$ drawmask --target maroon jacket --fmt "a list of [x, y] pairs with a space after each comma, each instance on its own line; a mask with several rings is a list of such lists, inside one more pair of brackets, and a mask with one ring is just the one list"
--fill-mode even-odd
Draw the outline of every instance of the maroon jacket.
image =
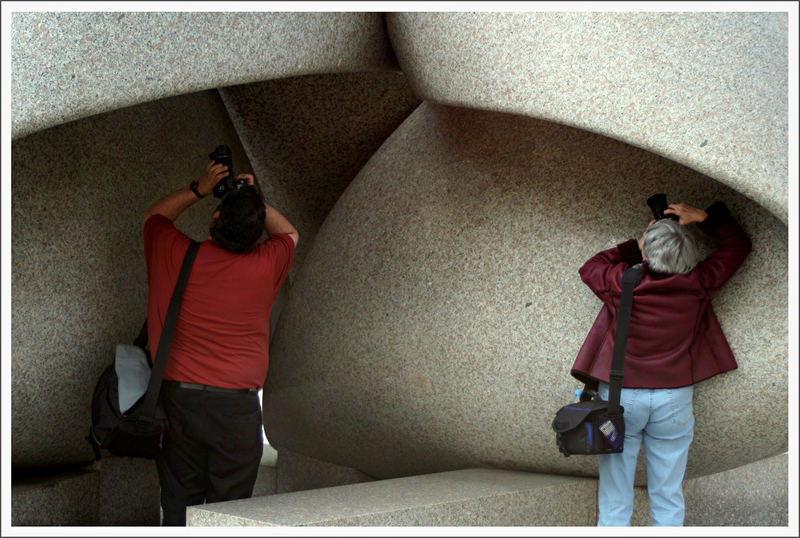
[[[690, 385], [724, 372], [737, 368], [737, 364], [710, 303], [710, 299], [735, 272], [751, 250], [751, 242], [722, 202], [716, 202], [707, 209], [708, 218], [698, 227], [716, 239], [718, 248], [688, 274], [665, 275], [651, 271], [645, 262], [643, 278], [635, 289], [624, 367], [623, 388], [674, 388]], [[643, 261], [636, 239], [632, 239], [613, 248], [599, 253], [587, 261], [579, 271], [582, 279], [604, 304], [573, 364], [571, 374], [581, 381], [593, 385], [598, 381], [608, 382], [614, 344], [622, 275], [625, 269]]]

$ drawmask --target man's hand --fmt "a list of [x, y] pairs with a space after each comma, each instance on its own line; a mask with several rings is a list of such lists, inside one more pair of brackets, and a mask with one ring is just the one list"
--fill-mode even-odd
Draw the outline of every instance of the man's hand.
[[228, 169], [225, 165], [209, 161], [206, 167], [205, 172], [202, 177], [198, 181], [198, 190], [202, 196], [206, 196], [212, 193], [217, 183], [229, 174]]
[[701, 223], [707, 218], [707, 214], [704, 210], [696, 208], [687, 204], [681, 203], [676, 204], [670, 204], [668, 208], [664, 210], [664, 215], [673, 214], [679, 216], [679, 224], [686, 225], [693, 223]]
[[[174, 222], [181, 213], [194, 203], [198, 201], [198, 198], [190, 188], [190, 186], [186, 186], [162, 198], [150, 206], [144, 213], [142, 217], [142, 224], [144, 225], [150, 217], [157, 214], [162, 215]], [[203, 175], [198, 181], [197, 190], [203, 197], [212, 193], [214, 188], [219, 181], [229, 174], [227, 167], [221, 164], [216, 164], [210, 160]]]

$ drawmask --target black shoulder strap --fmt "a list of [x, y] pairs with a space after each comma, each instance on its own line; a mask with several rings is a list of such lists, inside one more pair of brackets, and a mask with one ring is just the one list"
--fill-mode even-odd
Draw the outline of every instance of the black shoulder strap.
[[633, 290], [640, 281], [643, 274], [641, 264], [626, 269], [622, 277], [622, 290], [617, 317], [617, 324], [613, 355], [609, 378], [609, 385], [608, 412], [612, 415], [619, 414], [619, 407], [620, 395], [624, 373], [624, 361], [626, 352], [627, 340], [633, 297]]
[[200, 245], [197, 241], [192, 240], [185, 255], [176, 285], [171, 298], [160, 338], [157, 352], [153, 364], [146, 394], [139, 415], [151, 417], [155, 416], [155, 410], [165, 369], [180, 306], [182, 294], [194, 260]]
[[145, 320], [141, 329], [138, 335], [132, 344], [139, 347], [144, 350], [146, 349], [148, 344], [147, 340], [148, 336], [147, 329], [147, 320], [145, 316]]

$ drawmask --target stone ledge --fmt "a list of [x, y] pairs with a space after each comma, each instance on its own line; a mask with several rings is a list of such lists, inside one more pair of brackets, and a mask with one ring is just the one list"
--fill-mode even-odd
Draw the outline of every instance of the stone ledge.
[[[469, 469], [281, 494], [265, 497], [190, 507], [187, 512], [187, 526], [594, 526], [596, 521], [596, 480], [592, 479], [485, 469]], [[781, 454], [736, 469], [684, 481], [687, 526], [757, 526], [784, 527], [788, 525], [788, 454]], [[646, 488], [636, 487], [632, 526], [650, 526], [650, 519]]]
[[17, 480], [11, 487], [11, 521], [14, 526], [149, 526], [159, 525], [159, 487], [156, 466], [151, 460], [107, 456], [100, 461], [74, 471], [42, 475], [34, 479]]
[[[788, 526], [788, 454], [784, 453], [731, 470], [683, 481], [683, 487], [686, 510], [684, 526]], [[651, 519], [646, 487], [636, 487], [635, 492], [634, 512], [631, 525], [650, 525]]]
[[531, 526], [592, 525], [596, 516], [595, 500], [596, 492], [595, 480], [590, 479], [486, 469], [469, 469], [281, 494], [272, 496], [191, 507], [187, 510], [187, 526], [488, 526]]

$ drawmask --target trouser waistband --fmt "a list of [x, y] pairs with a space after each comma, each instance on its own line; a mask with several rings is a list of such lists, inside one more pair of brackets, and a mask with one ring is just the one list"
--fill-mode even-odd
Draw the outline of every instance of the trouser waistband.
[[260, 389], [258, 387], [250, 388], [235, 389], [211, 386], [207, 385], [173, 381], [165, 381], [165, 383], [171, 384], [179, 388], [197, 390], [203, 390], [216, 392], [233, 393], [245, 393], [256, 392]]

